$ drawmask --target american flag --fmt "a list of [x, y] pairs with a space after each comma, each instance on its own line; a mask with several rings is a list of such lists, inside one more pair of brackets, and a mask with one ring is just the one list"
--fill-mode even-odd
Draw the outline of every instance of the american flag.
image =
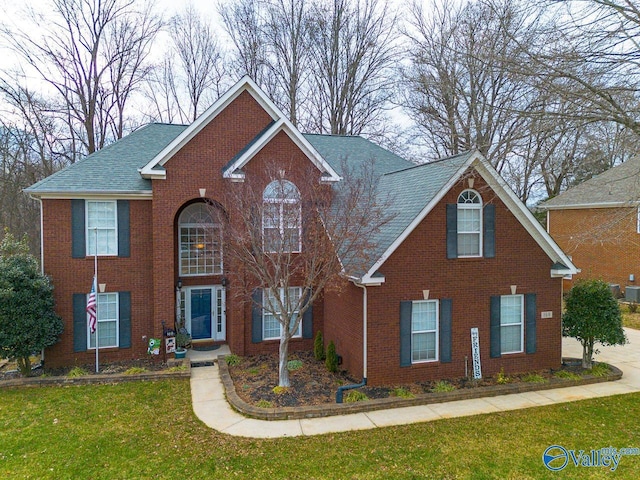
[[97, 306], [96, 299], [96, 280], [94, 276], [90, 294], [88, 298], [86, 309], [89, 317], [88, 321], [90, 333], [95, 333], [96, 329], [97, 317], [96, 310]]

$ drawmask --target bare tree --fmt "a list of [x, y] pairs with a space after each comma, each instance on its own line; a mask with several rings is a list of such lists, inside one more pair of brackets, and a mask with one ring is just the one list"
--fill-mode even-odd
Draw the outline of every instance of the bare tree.
[[521, 57], [518, 44], [510, 40], [512, 35], [524, 39], [532, 35], [519, 11], [509, 2], [503, 2], [494, 10], [469, 2], [457, 5], [447, 1], [438, 6], [432, 4], [428, 15], [420, 4], [414, 3], [412, 7], [412, 28], [409, 32], [411, 46], [411, 66], [403, 72], [407, 83], [405, 105], [427, 141], [430, 149], [439, 157], [455, 154], [476, 147], [486, 156], [498, 171], [502, 170], [509, 155], [526, 134], [527, 117], [520, 113], [529, 108], [535, 99], [535, 93], [524, 79], [513, 74], [512, 64]]
[[235, 0], [231, 2], [220, 2], [218, 9], [228, 34], [235, 46], [234, 70], [240, 75], [249, 75], [258, 85], [265, 86], [266, 43], [264, 36], [264, 20], [260, 0]]
[[398, 58], [398, 50], [395, 41], [396, 17], [387, 3], [376, 0], [331, 0], [318, 2], [313, 8], [312, 48], [315, 61], [313, 83], [314, 97], [312, 101], [314, 115], [312, 129], [317, 132], [343, 135], [384, 134], [384, 113], [389, 108], [394, 82], [391, 70]]
[[44, 13], [31, 9], [26, 20], [38, 28], [4, 28], [2, 33], [5, 41], [39, 77], [56, 91], [62, 105], [59, 114], [66, 118], [78, 142], [90, 153], [101, 148], [112, 139], [112, 133], [117, 138], [123, 134], [124, 110], [129, 97], [144, 71], [143, 64], [154, 37], [161, 26], [161, 20], [153, 12], [152, 4], [145, 4], [142, 10], [135, 9], [139, 3], [132, 0], [51, 0], [51, 10]]
[[336, 187], [320, 183], [318, 177], [311, 172], [296, 178], [295, 184], [288, 179], [286, 172], [296, 170], [281, 165], [268, 167], [265, 177], [248, 177], [245, 182], [231, 185], [232, 192], [227, 200], [229, 219], [225, 237], [225, 263], [234, 265], [235, 281], [245, 286], [240, 291], [245, 298], [259, 287], [264, 294], [253, 297], [256, 306], [278, 322], [280, 333], [279, 364], [279, 386], [289, 386], [287, 358], [290, 339], [299, 331], [302, 317], [325, 288], [339, 280], [343, 276], [362, 271], [367, 262], [374, 235], [389, 219], [385, 208], [386, 202], [377, 190], [377, 181], [370, 164], [359, 170], [345, 168], [342, 173], [344, 177]]
[[[201, 112], [221, 94], [221, 86], [226, 74], [224, 63], [224, 57], [211, 25], [204, 19], [200, 15], [192, 4], [188, 4], [180, 15], [175, 16], [170, 22], [170, 33], [180, 68], [178, 79], [186, 92], [188, 102], [184, 102], [179, 98], [175, 98], [175, 103], [179, 108], [182, 121], [190, 122], [195, 120]], [[171, 83], [173, 87], [170, 91], [177, 95], [177, 91], [175, 87], [176, 79], [172, 79]]]
[[2, 116], [6, 120], [0, 120], [0, 229], [7, 227], [17, 234], [28, 234], [30, 250], [35, 254], [39, 251], [39, 210], [36, 202], [23, 193], [24, 188], [53, 173], [70, 163], [74, 154], [71, 149], [71, 142], [65, 136], [66, 128], [51, 112], [51, 105], [28, 89], [0, 81], [0, 97], [6, 107]]
[[264, 27], [264, 36], [267, 43], [267, 51], [270, 57], [267, 66], [274, 82], [275, 100], [286, 113], [294, 126], [298, 126], [300, 114], [299, 110], [303, 107], [308, 91], [307, 80], [310, 74], [310, 46], [308, 8], [306, 0], [272, 0], [266, 7], [266, 19]]

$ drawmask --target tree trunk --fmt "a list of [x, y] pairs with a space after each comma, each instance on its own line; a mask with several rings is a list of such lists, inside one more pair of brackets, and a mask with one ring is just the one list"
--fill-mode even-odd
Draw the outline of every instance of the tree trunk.
[[593, 344], [593, 340], [588, 339], [583, 341], [583, 350], [582, 367], [586, 369], [592, 369]]
[[18, 357], [17, 360], [18, 367], [21, 374], [25, 377], [31, 376], [31, 365], [30, 358], [28, 357]]
[[284, 332], [280, 340], [279, 354], [279, 381], [278, 386], [285, 387], [290, 387], [289, 372], [287, 367], [288, 349], [289, 337]]

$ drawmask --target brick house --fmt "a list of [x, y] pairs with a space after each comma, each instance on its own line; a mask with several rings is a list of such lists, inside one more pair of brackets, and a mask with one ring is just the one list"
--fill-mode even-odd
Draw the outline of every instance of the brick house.
[[[547, 231], [581, 270], [572, 280], [583, 278], [599, 278], [609, 283], [619, 285], [623, 292], [626, 286], [640, 286], [640, 198], [640, 157], [635, 157], [584, 182], [541, 204], [539, 208], [547, 211]], [[570, 286], [572, 281], [568, 281], [566, 287]]]
[[[162, 336], [163, 325], [172, 327], [178, 311], [196, 342], [225, 343], [239, 356], [277, 351], [279, 343], [272, 319], [257, 308], [229, 277], [235, 267], [224, 262], [223, 235], [203, 235], [203, 223], [214, 233], [225, 228], [229, 186], [250, 178], [265, 178], [265, 199], [270, 185], [264, 173], [267, 165], [281, 165], [293, 192], [303, 177], [339, 189], [345, 158], [350, 165], [375, 160], [379, 194], [392, 195], [392, 220], [376, 234], [371, 264], [366, 269], [345, 271], [345, 288], [327, 291], [303, 317], [300, 333], [289, 343], [292, 350], [312, 350], [314, 334], [321, 329], [327, 342], [333, 340], [346, 368], [355, 376], [365, 376], [372, 385], [464, 376], [471, 367], [471, 328], [478, 328], [483, 375], [556, 367], [561, 363], [560, 301], [563, 275], [577, 273], [575, 267], [477, 150], [418, 167], [360, 137], [302, 135], [251, 79], [244, 77], [190, 126], [151, 124], [26, 189], [29, 194], [41, 201], [43, 268], [54, 281], [57, 310], [66, 324], [61, 341], [45, 351], [47, 365], [90, 364], [94, 359], [95, 336], [88, 333], [85, 306], [98, 248], [99, 282], [105, 289], [98, 295], [100, 356], [104, 362], [145, 357], [148, 338]], [[203, 209], [203, 198], [220, 209], [219, 215]]]

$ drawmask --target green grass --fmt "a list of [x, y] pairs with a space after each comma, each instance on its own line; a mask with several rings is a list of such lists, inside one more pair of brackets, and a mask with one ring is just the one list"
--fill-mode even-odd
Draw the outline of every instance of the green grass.
[[235, 366], [240, 364], [242, 360], [238, 355], [234, 354], [229, 354], [224, 357], [226, 362], [228, 366]]
[[297, 360], [291, 360], [287, 362], [287, 368], [289, 371], [293, 371], [298, 370], [303, 367], [303, 362], [300, 360], [295, 359]]
[[147, 369], [143, 367], [131, 367], [125, 371], [124, 374], [127, 375], [134, 375], [143, 373], [147, 372]]
[[522, 380], [527, 383], [544, 383], [547, 381], [542, 375], [534, 373], [530, 373], [522, 377]]
[[554, 373], [555, 377], [559, 378], [575, 380], [579, 380], [582, 378], [579, 374], [566, 370], [560, 370]]
[[640, 447], [640, 393], [602, 398], [470, 417], [447, 419], [420, 424], [308, 437], [261, 440], [227, 436], [208, 428], [195, 417], [192, 409], [188, 378], [153, 382], [139, 382], [105, 385], [0, 389], [0, 478], [12, 479], [165, 479], [188, 478], [277, 479], [457, 479], [503, 479], [572, 478], [635, 479], [640, 477], [640, 457], [623, 457], [615, 473], [602, 468], [577, 468], [569, 465], [560, 473], [547, 472], [540, 457], [548, 446], [555, 444], [571, 449]]
[[89, 372], [85, 369], [81, 367], [77, 366], [74, 367], [74, 368], [70, 370], [67, 374], [68, 377], [73, 377], [71, 378], [84, 376], [89, 374]]
[[450, 392], [455, 390], [455, 386], [446, 381], [440, 380], [434, 386], [431, 390], [433, 392]]
[[610, 369], [609, 368], [608, 364], [604, 363], [596, 363], [594, 362], [591, 369], [585, 371], [586, 374], [589, 374], [597, 377], [601, 377], [606, 375], [608, 374]]
[[344, 403], [352, 403], [369, 400], [368, 396], [364, 393], [360, 391], [356, 390], [349, 390], [344, 396]]
[[390, 394], [392, 396], [403, 398], [414, 398], [415, 396], [412, 392], [407, 389], [403, 387], [397, 387], [392, 390]]

